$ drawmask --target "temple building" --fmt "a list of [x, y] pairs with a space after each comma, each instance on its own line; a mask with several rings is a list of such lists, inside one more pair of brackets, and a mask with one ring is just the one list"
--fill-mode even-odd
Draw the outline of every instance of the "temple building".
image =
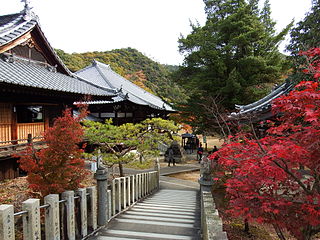
[[43, 137], [43, 132], [52, 125], [55, 118], [61, 115], [63, 110], [67, 107], [75, 108], [76, 102], [83, 102], [86, 98], [91, 114], [88, 119], [96, 121], [103, 121], [112, 117], [114, 124], [118, 125], [128, 122], [136, 123], [151, 117], [167, 118], [169, 113], [176, 112], [173, 108], [158, 97], [146, 91], [114, 72], [108, 65], [95, 61], [89, 66], [75, 73], [71, 72], [64, 64], [51, 46], [41, 29], [38, 18], [30, 9], [27, 2], [22, 12], [0, 16], [0, 180], [13, 178], [19, 176], [19, 166], [15, 154], [25, 149], [30, 140], [38, 150], [44, 146]]
[[238, 112], [234, 112], [230, 114], [229, 119], [233, 121], [237, 121], [241, 124], [242, 123], [251, 123], [256, 131], [257, 136], [261, 138], [265, 136], [268, 128], [268, 124], [265, 124], [265, 120], [276, 120], [276, 117], [272, 111], [272, 101], [281, 96], [290, 92], [294, 88], [294, 84], [288, 81], [287, 81], [280, 85], [276, 87], [267, 95], [261, 99], [253, 103], [246, 105], [235, 105]]
[[146, 91], [113, 71], [109, 65], [94, 60], [91, 65], [75, 73], [79, 77], [87, 79], [92, 83], [101, 87], [114, 89], [118, 92], [118, 96], [113, 97], [112, 101], [88, 101], [90, 113], [103, 121], [106, 119], [112, 118], [114, 124], [119, 125], [128, 122], [136, 123], [152, 117], [160, 117], [166, 119], [169, 113], [176, 112], [170, 105], [166, 103], [160, 98]]
[[292, 90], [294, 85], [292, 83], [285, 81], [287, 82], [285, 82], [279, 86], [274, 88], [269, 94], [257, 101], [247, 105], [235, 105], [235, 106], [238, 111], [236, 112], [232, 112], [230, 116], [231, 119], [239, 120], [244, 122], [249, 120], [253, 122], [257, 122], [272, 118], [274, 116], [271, 110], [273, 100], [285, 94], [286, 94]]
[[97, 85], [92, 82], [70, 72], [60, 59], [45, 37], [40, 27], [38, 18], [29, 8], [27, 3], [24, 10], [19, 13], [0, 16], [0, 180], [9, 178], [13, 178], [19, 175], [18, 165], [16, 159], [12, 156], [25, 146], [28, 140], [32, 140], [40, 144], [43, 132], [53, 123], [53, 119], [61, 115], [62, 111], [67, 107], [74, 107], [73, 102], [80, 101], [86, 96], [90, 96], [93, 101], [112, 101], [113, 97], [117, 96], [116, 90], [106, 86]]

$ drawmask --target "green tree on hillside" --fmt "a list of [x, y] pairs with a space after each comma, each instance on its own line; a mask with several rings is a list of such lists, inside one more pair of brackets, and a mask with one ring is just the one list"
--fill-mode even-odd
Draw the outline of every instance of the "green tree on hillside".
[[123, 49], [116, 49], [111, 51], [99, 52], [74, 53], [70, 54], [66, 53], [62, 50], [56, 50], [61, 59], [72, 72], [75, 72], [90, 65], [94, 59], [111, 66], [112, 70], [124, 77], [130, 76], [128, 80], [135, 81], [143, 74], [146, 79], [140, 86], [145, 88], [146, 91], [152, 92], [158, 96], [171, 103], [176, 101], [177, 98], [180, 102], [185, 98], [185, 94], [181, 88], [171, 79], [171, 72], [174, 67], [162, 65], [152, 60], [133, 48], [127, 48]]
[[258, 0], [204, 0], [206, 6], [207, 22], [203, 27], [196, 24], [192, 24], [192, 31], [188, 36], [179, 38], [180, 52], [185, 54], [184, 64], [175, 76], [191, 95], [187, 104], [182, 105], [181, 109], [191, 115], [197, 114], [196, 120], [192, 119], [191, 124], [196, 127], [204, 128], [202, 122], [207, 122], [208, 114], [203, 104], [207, 102], [208, 97], [215, 99], [227, 109], [234, 109], [234, 104], [245, 104], [256, 100], [266, 94], [265, 90], [269, 88], [280, 79], [282, 74], [287, 70], [283, 68], [286, 58], [279, 52], [278, 47], [291, 27], [292, 23], [279, 33], [275, 33], [274, 24], [270, 16], [270, 3], [266, 0], [262, 11], [258, 7]]

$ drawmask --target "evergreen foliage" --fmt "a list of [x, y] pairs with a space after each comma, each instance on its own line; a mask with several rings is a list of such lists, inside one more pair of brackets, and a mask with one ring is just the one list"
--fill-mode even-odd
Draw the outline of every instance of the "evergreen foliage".
[[[181, 110], [189, 112], [189, 120], [194, 112], [199, 113], [203, 112], [202, 116], [196, 118], [200, 120], [190, 122], [193, 126], [205, 128], [202, 123], [204, 119], [205, 110], [201, 105], [206, 102], [208, 96], [215, 97], [220, 96], [221, 104], [227, 109], [234, 109], [234, 104], [247, 104], [260, 98], [267, 93], [263, 89], [271, 89], [272, 85], [280, 81], [282, 74], [286, 72], [286, 58], [279, 52], [278, 47], [291, 27], [292, 23], [285, 28], [280, 33], [276, 33], [274, 28], [275, 23], [270, 16], [271, 11], [269, 1], [266, 0], [262, 11], [258, 7], [258, 0], [204, 0], [206, 6], [205, 10], [208, 16], [206, 24], [202, 27], [197, 24], [192, 24], [192, 32], [186, 37], [182, 36], [179, 40], [179, 44], [180, 52], [185, 54], [184, 64], [180, 67], [179, 71], [175, 76], [178, 80], [186, 89], [190, 96], [188, 103], [182, 105]], [[207, 128], [211, 126], [204, 126]]]
[[[320, 14], [320, 1], [313, 0], [311, 10], [306, 15], [304, 19], [296, 24], [296, 25], [290, 32], [291, 39], [289, 44], [286, 49], [291, 53], [291, 58], [293, 65], [294, 72], [291, 76], [292, 81], [297, 83], [303, 79], [308, 79], [308, 77], [302, 74], [301, 67], [306, 64], [306, 58], [299, 53], [308, 49], [320, 46], [320, 28], [319, 24]], [[310, 76], [309, 79], [313, 79]]]
[[177, 67], [168, 65], [162, 65], [152, 60], [133, 48], [126, 48], [122, 49], [118, 49], [102, 52], [94, 51], [96, 52], [76, 53], [69, 54], [60, 49], [56, 49], [57, 54], [71, 71], [75, 72], [90, 65], [94, 59], [103, 63], [110, 65], [114, 71], [148, 91], [162, 98], [166, 101], [171, 102], [178, 100], [183, 101], [186, 97], [182, 89], [171, 79], [170, 74]]
[[296, 25], [290, 32], [291, 39], [290, 43], [287, 47], [287, 51], [288, 49], [294, 57], [298, 57], [300, 51], [305, 51], [311, 48], [320, 46], [320, 28], [319, 24], [320, 14], [320, 2], [314, 0], [312, 7], [309, 13], [307, 13], [304, 19], [296, 24]]
[[[159, 118], [153, 118], [151, 119], [147, 119], [138, 124], [128, 123], [118, 126], [112, 125], [112, 120], [108, 120], [104, 123], [89, 121], [84, 121], [85, 129], [85, 135], [89, 142], [98, 146], [97, 151], [100, 150], [100, 156], [102, 156], [104, 164], [111, 166], [115, 164], [119, 165], [120, 176], [123, 176], [123, 164], [134, 162], [138, 153], [140, 157], [140, 160], [145, 159], [150, 159], [150, 157], [158, 156], [159, 152], [158, 147], [159, 143], [164, 143], [170, 145], [173, 140], [172, 133], [176, 132], [178, 128], [173, 121], [166, 120]], [[132, 151], [136, 149], [136, 153]]]

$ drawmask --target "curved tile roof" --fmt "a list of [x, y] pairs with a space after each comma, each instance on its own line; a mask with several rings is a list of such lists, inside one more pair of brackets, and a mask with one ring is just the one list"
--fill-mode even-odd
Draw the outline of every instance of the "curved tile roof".
[[58, 64], [59, 64], [65, 73], [71, 76], [72, 72], [67, 68], [60, 58], [56, 53], [46, 38], [40, 27], [39, 19], [36, 15], [27, 8], [19, 13], [12, 14], [0, 16], [0, 47], [12, 42], [27, 33], [33, 31], [35, 28], [44, 40], [46, 46], [49, 50]]
[[[120, 96], [123, 100], [127, 100], [140, 105], [147, 105], [152, 108], [162, 110], [171, 111], [175, 111], [171, 106], [166, 103], [160, 98], [146, 91], [118, 74], [112, 70], [110, 66], [100, 62], [94, 60], [91, 66], [89, 66], [75, 73], [78, 76], [88, 79], [93, 83], [97, 85], [114, 89], [118, 89], [120, 92]], [[113, 100], [120, 102], [119, 96]]]
[[35, 31], [42, 39], [41, 44], [48, 49], [50, 55], [58, 65], [61, 72], [57, 72], [56, 68], [45, 64], [30, 60], [27, 60], [19, 57], [11, 56], [5, 53], [0, 54], [0, 82], [38, 88], [81, 94], [97, 96], [116, 96], [116, 90], [94, 84], [89, 81], [75, 75], [66, 67], [49, 43], [41, 30], [38, 18], [26, 5], [24, 10], [18, 13], [0, 16], [0, 47], [4, 47], [8, 44], [30, 32]]
[[84, 80], [78, 77], [72, 77], [55, 71], [55, 69], [50, 66], [44, 66], [16, 58], [14, 59], [1, 54], [2, 58], [0, 60], [0, 82], [8, 83], [18, 85], [60, 91], [73, 93], [90, 95], [99, 96], [116, 96], [116, 91], [111, 89], [95, 85]]
[[234, 118], [239, 117], [244, 117], [253, 114], [261, 112], [269, 111], [272, 105], [272, 101], [282, 95], [287, 93], [292, 89], [293, 85], [287, 82], [284, 82], [284, 83], [272, 91], [272, 92], [261, 99], [257, 101], [247, 105], [238, 105], [234, 106], [240, 111], [238, 112], [232, 112], [230, 116], [230, 117]]

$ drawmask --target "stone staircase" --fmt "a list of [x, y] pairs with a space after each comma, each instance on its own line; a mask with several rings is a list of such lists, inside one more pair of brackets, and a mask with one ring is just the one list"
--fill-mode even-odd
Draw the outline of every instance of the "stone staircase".
[[132, 208], [116, 217], [109, 223], [107, 228], [100, 230], [97, 236], [89, 238], [91, 240], [134, 240], [139, 239], [162, 240], [168, 239], [175, 240], [194, 240], [201, 239], [200, 234], [200, 205], [199, 192], [196, 190], [183, 190], [161, 189], [150, 197], [141, 202], [136, 203]]

